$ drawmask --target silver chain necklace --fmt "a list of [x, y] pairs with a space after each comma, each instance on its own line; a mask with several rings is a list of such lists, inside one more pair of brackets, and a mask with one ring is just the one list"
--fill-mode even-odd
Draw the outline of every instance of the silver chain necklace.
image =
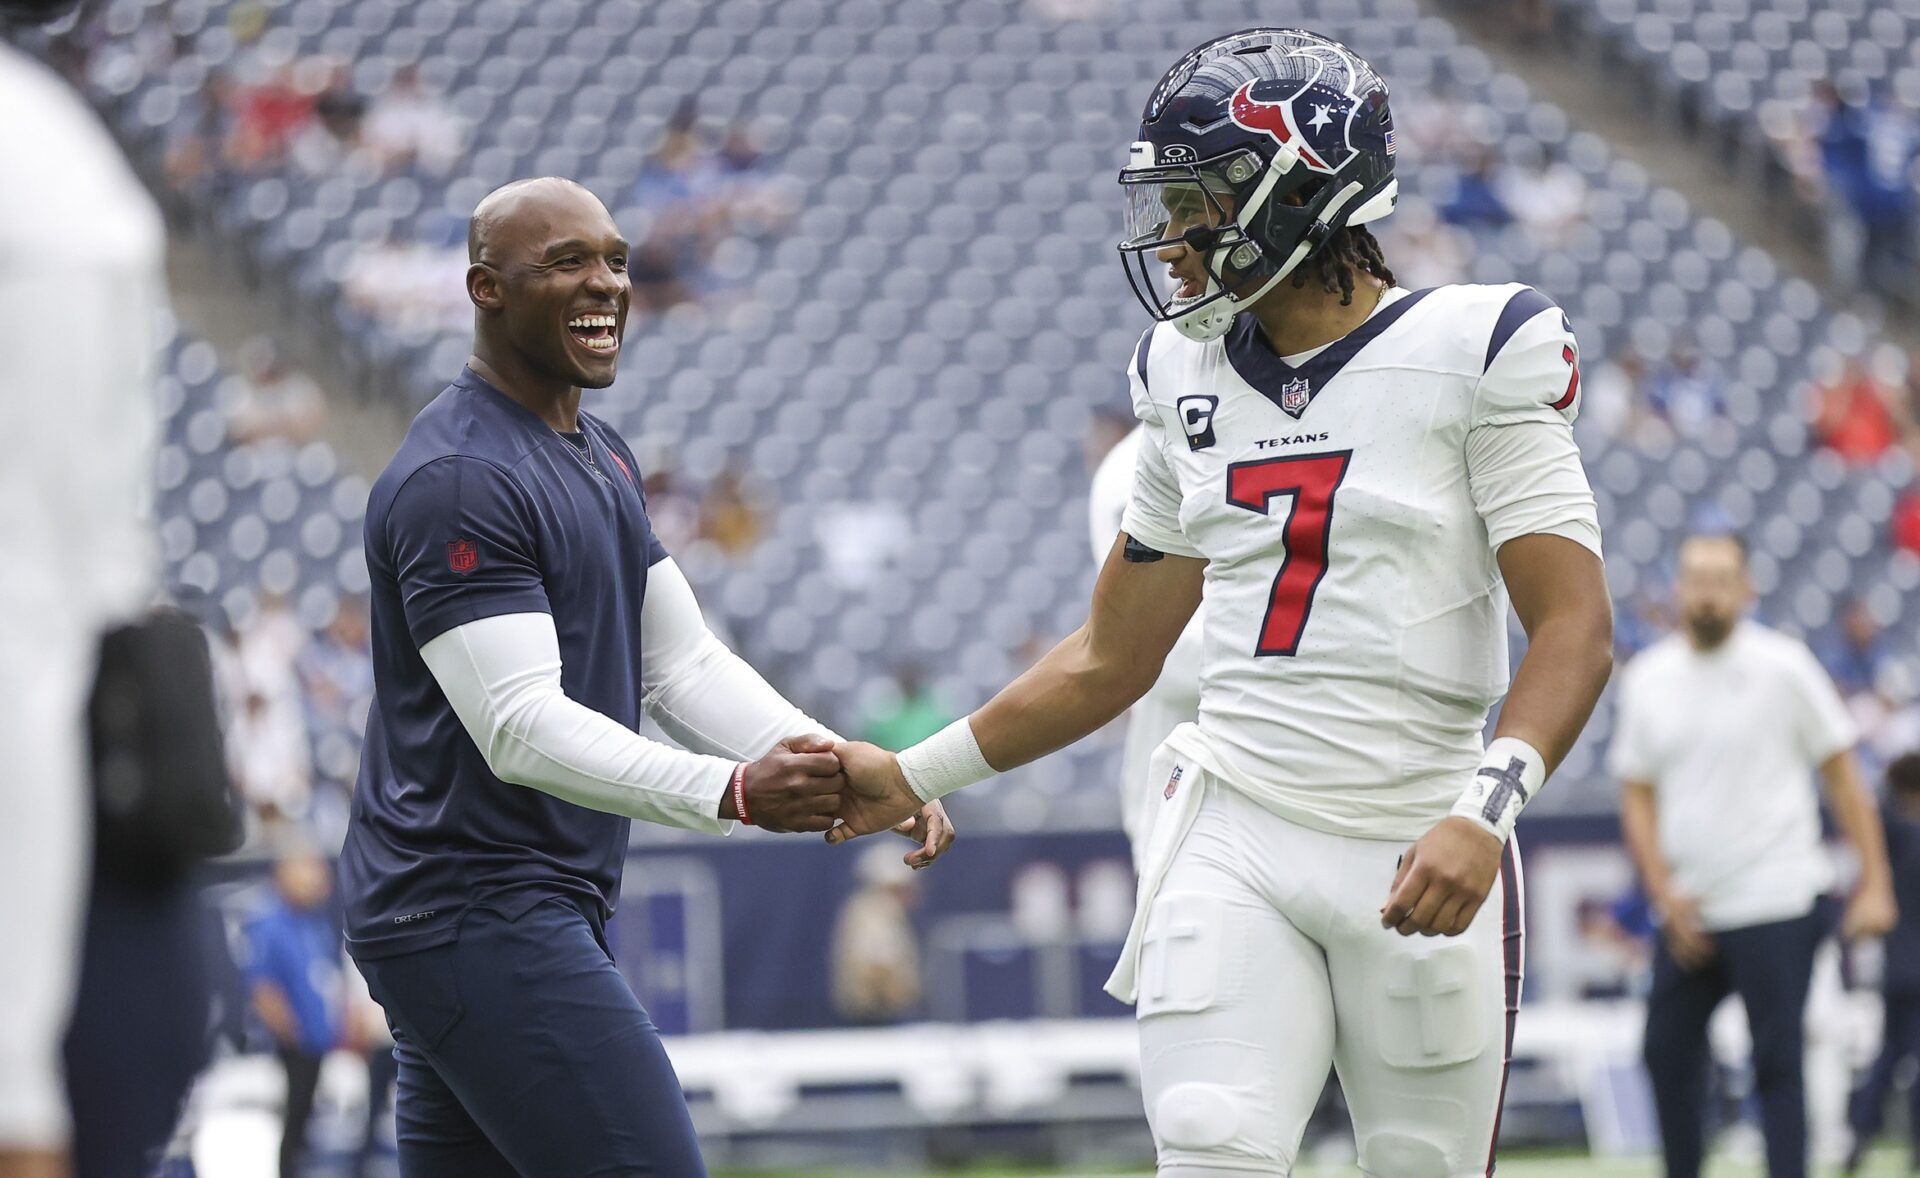
[[593, 442], [590, 433], [583, 428], [579, 432], [585, 446], [574, 445], [571, 440], [563, 435], [563, 441], [567, 450], [583, 461], [587, 467], [595, 473], [599, 473], [597, 465], [593, 457]]

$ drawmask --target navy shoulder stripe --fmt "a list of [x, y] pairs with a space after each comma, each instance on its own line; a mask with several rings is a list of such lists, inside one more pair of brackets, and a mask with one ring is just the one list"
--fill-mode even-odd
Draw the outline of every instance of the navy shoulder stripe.
[[1514, 293], [1501, 311], [1492, 330], [1483, 364], [1483, 372], [1487, 369], [1511, 337], [1522, 325], [1543, 311], [1557, 306], [1550, 299], [1531, 287], [1526, 287]]
[[1144, 388], [1147, 384], [1147, 365], [1151, 342], [1155, 328], [1150, 326], [1143, 334], [1136, 349], [1135, 366], [1137, 374]]

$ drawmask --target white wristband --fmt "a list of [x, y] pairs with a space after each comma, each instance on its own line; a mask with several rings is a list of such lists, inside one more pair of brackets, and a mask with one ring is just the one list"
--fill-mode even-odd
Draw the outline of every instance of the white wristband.
[[1471, 820], [1504, 842], [1511, 834], [1522, 810], [1539, 791], [1546, 777], [1544, 756], [1527, 742], [1511, 737], [1500, 737], [1489, 745], [1473, 780], [1452, 808], [1451, 814]]
[[961, 788], [995, 775], [996, 771], [984, 758], [967, 718], [963, 717], [926, 739], [898, 754], [898, 763], [910, 788], [924, 802], [930, 802]]

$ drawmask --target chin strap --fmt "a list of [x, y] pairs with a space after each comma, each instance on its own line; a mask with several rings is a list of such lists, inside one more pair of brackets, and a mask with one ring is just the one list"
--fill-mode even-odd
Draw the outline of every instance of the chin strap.
[[[1250, 307], [1290, 274], [1335, 232], [1330, 220], [1362, 191], [1363, 185], [1351, 180], [1328, 203], [1297, 244], [1284, 264], [1252, 294], [1241, 298], [1229, 293], [1175, 319], [1173, 324], [1183, 335], [1198, 342], [1208, 342], [1225, 334], [1237, 314]], [[1254, 240], [1249, 227], [1251, 221], [1265, 201], [1283, 169], [1275, 168], [1281, 158], [1277, 154], [1266, 176], [1235, 221], [1249, 244]], [[1205, 294], [1208, 298], [1224, 290], [1218, 270], [1208, 265], [1209, 280]]]

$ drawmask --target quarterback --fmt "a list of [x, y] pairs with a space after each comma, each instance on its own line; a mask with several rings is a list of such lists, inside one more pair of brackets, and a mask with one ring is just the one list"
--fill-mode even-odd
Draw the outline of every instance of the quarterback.
[[[1183, 628], [1205, 599], [1198, 722], [1176, 727], [1151, 760], [1159, 791], [1145, 829], [1138, 912], [1108, 990], [1138, 1006], [1143, 1090], [1162, 1175], [1195, 1178], [1287, 1175], [1330, 1065], [1351, 1109], [1361, 1171], [1376, 1178], [1451, 1178], [1491, 1172], [1522, 972], [1521, 875], [1512, 835], [1516, 819], [1576, 739], [1611, 671], [1611, 621], [1594, 501], [1570, 430], [1580, 399], [1577, 344], [1559, 307], [1523, 284], [1401, 290], [1366, 225], [1392, 211], [1395, 132], [1385, 82], [1347, 47], [1302, 30], [1258, 28], [1211, 41], [1180, 59], [1153, 90], [1120, 181], [1129, 201], [1129, 234], [1119, 247], [1136, 293], [1155, 319], [1127, 364], [1134, 409], [1143, 426], [1131, 494], [1082, 627], [972, 715], [896, 757], [867, 745], [836, 746], [852, 782], [830, 842], [885, 828], [940, 795], [1054, 751], [1112, 720], [1152, 687]], [[1505, 617], [1510, 601], [1531, 642], [1508, 691]], [[1505, 694], [1493, 741], [1482, 744], [1488, 710]]]

